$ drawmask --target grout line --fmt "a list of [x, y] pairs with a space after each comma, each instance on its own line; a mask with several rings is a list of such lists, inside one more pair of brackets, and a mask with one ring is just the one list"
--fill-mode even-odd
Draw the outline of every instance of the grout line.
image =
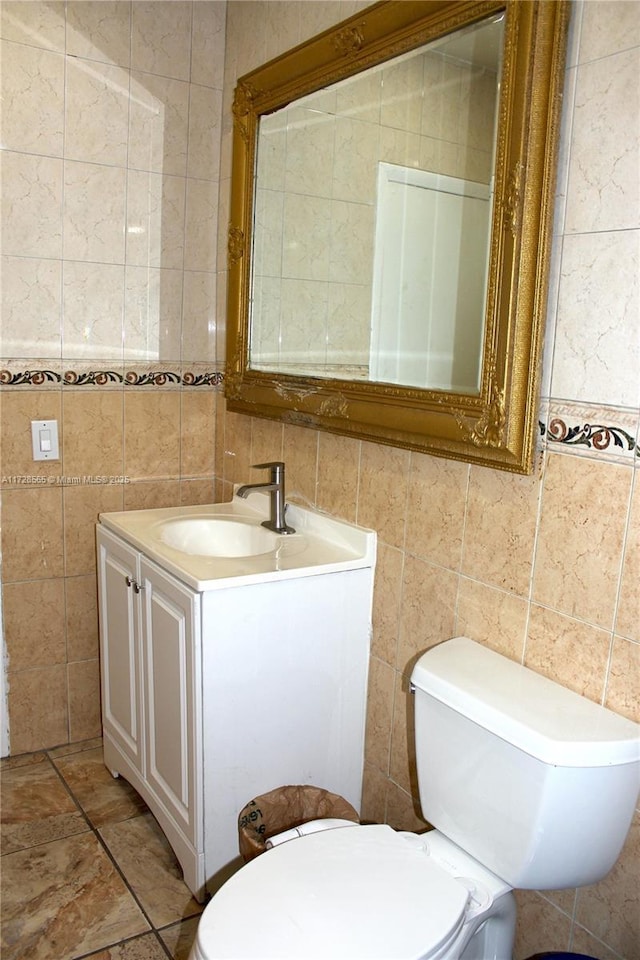
[[617, 632], [619, 616], [623, 595], [625, 562], [632, 535], [631, 528], [635, 489], [639, 474], [634, 470], [631, 477], [627, 503], [627, 508], [617, 573], [617, 586], [612, 621], [609, 649], [601, 698], [601, 705], [606, 705], [608, 688], [613, 660], [615, 641], [616, 636], [623, 636]]
[[[78, 956], [78, 960], [101, 954], [106, 951], [125, 943], [134, 941], [145, 936], [153, 935], [167, 958], [174, 960], [168, 946], [162, 939], [159, 933], [159, 928], [151, 920], [136, 894], [127, 880], [114, 857], [99, 834], [98, 828], [93, 825], [88, 815], [61, 771], [56, 764], [48, 749], [36, 752], [43, 754], [49, 766], [54, 772], [67, 794], [81, 814], [86, 825], [87, 829], [78, 833], [39, 842], [24, 848], [24, 850], [32, 850], [78, 836], [84, 836], [89, 833], [93, 834], [99, 844], [113, 865], [124, 884], [127, 891], [132, 897], [149, 926], [148, 930], [130, 937], [126, 937], [121, 940], [104, 944], [96, 950]], [[70, 756], [75, 756], [84, 751], [78, 751]], [[174, 924], [166, 924], [164, 929]], [[179, 920], [175, 923], [183, 922]]]
[[[45, 750], [44, 752], [49, 762], [53, 767], [69, 795], [79, 809], [95, 838], [113, 865], [124, 884], [127, 891], [132, 897], [149, 926], [149, 930], [125, 939], [111, 944], [106, 944], [97, 951], [82, 956], [90, 957], [107, 949], [137, 938], [153, 933], [168, 957], [173, 960], [172, 956], [159, 934], [159, 929], [165, 929], [157, 927], [143, 905], [105, 841], [100, 835], [98, 827], [93, 824], [62, 773], [57, 767], [54, 760], [49, 755], [49, 751]], [[166, 927], [173, 925], [167, 924]]]
[[[83, 808], [68, 785], [61, 772], [56, 765], [48, 750], [44, 750], [43, 752], [46, 757], [49, 764], [53, 769], [65, 790], [81, 814], [88, 828], [87, 832], [92, 832], [95, 830]], [[66, 838], [58, 838], [62, 839]]]
[[91, 957], [99, 957], [104, 955], [105, 951], [111, 951], [114, 947], [134, 943], [142, 937], [153, 935], [166, 957], [170, 960], [175, 960], [168, 948], [159, 935], [157, 930], [153, 929], [144, 933], [125, 938], [112, 944], [107, 945], [89, 953], [78, 956], [75, 960], [90, 960]]

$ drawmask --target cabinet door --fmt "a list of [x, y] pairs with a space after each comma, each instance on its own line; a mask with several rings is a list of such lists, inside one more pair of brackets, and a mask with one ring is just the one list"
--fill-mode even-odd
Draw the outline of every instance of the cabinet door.
[[143, 611], [144, 686], [147, 718], [145, 734], [146, 742], [147, 782], [182, 834], [199, 849], [202, 841], [202, 777], [200, 627], [200, 597], [142, 557], [141, 572]]
[[98, 552], [98, 579], [103, 729], [142, 774], [144, 765], [143, 756], [142, 717], [143, 713], [140, 662], [140, 629], [139, 606], [133, 585], [138, 579], [138, 553], [99, 526], [97, 534]]

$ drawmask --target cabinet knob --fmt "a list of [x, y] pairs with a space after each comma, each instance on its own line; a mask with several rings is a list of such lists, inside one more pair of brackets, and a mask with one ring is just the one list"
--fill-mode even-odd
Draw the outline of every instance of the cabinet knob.
[[133, 581], [133, 588], [135, 593], [138, 594], [144, 589], [143, 586], [139, 585], [136, 581]]
[[133, 585], [135, 581], [134, 581], [127, 575], [125, 579], [125, 580], [127, 587], [131, 587]]

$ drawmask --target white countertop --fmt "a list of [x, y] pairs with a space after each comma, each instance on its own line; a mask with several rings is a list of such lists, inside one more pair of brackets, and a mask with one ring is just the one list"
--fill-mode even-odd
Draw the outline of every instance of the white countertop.
[[287, 523], [295, 528], [296, 533], [276, 537], [277, 548], [272, 551], [254, 556], [229, 558], [188, 554], [170, 546], [162, 540], [163, 524], [182, 518], [225, 518], [241, 520], [258, 525], [268, 516], [269, 494], [254, 492], [245, 500], [235, 497], [231, 502], [203, 505], [127, 511], [101, 514], [99, 518], [101, 524], [120, 536], [164, 569], [175, 575], [194, 590], [205, 591], [283, 579], [290, 579], [371, 566], [375, 565], [376, 535], [374, 531], [341, 521], [311, 509], [290, 503], [287, 510]]

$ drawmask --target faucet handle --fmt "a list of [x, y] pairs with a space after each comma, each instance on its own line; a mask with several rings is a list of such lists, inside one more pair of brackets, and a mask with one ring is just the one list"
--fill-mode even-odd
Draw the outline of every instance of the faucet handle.
[[271, 469], [273, 480], [278, 481], [283, 477], [285, 466], [284, 462], [278, 461], [273, 462], [266, 462], [252, 465], [253, 468], [260, 469]]

